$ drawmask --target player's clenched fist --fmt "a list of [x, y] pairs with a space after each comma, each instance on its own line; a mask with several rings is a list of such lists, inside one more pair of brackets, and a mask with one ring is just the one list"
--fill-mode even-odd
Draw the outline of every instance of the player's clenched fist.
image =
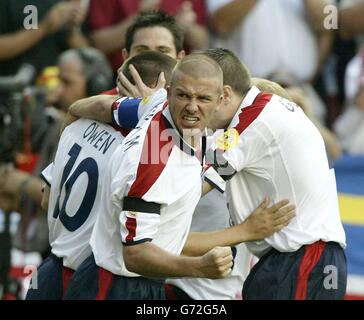
[[211, 278], [223, 278], [227, 276], [231, 271], [233, 264], [233, 260], [232, 251], [230, 247], [215, 247], [202, 256], [201, 257], [201, 265], [198, 271], [199, 273], [198, 277]]

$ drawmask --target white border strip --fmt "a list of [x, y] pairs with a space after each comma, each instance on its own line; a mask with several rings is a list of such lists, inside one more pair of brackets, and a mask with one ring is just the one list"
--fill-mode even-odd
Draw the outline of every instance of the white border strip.
[[364, 276], [348, 274], [347, 285], [347, 294], [352, 295], [357, 295], [364, 296]]

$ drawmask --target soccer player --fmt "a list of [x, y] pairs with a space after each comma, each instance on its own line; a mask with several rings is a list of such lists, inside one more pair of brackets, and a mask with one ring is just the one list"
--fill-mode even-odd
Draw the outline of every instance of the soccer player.
[[[224, 73], [224, 87], [225, 105], [219, 108], [209, 125], [212, 128], [224, 128], [235, 143], [223, 145], [217, 141], [209, 153], [215, 168], [224, 179], [228, 180], [227, 191], [230, 212], [235, 223], [240, 223], [246, 219], [262, 195], [269, 195], [271, 199], [288, 198], [297, 205], [297, 215], [287, 227], [260, 242], [247, 243], [248, 248], [261, 259], [254, 267], [244, 284], [243, 299], [343, 299], [346, 288], [346, 283], [345, 234], [340, 220], [334, 171], [329, 169], [323, 140], [317, 129], [298, 106], [282, 97], [262, 92], [256, 87], [251, 87], [250, 73], [233, 53], [224, 49], [207, 50], [206, 54], [219, 63]], [[329, 286], [325, 280], [329, 273], [328, 265], [334, 273], [333, 278], [336, 282]]]
[[[38, 272], [38, 288], [30, 289], [27, 295], [27, 299], [61, 299], [69, 281], [73, 273], [78, 267], [91, 253], [89, 242], [93, 226], [97, 215], [101, 210], [101, 190], [104, 186], [102, 181], [105, 174], [109, 159], [116, 148], [120, 144], [128, 132], [112, 126], [95, 121], [80, 119], [65, 128], [60, 140], [56, 154], [54, 163], [43, 172], [43, 178], [51, 188], [47, 187], [43, 199], [43, 206], [48, 212], [49, 238], [52, 250], [50, 255], [40, 266]], [[125, 67], [133, 63], [142, 76], [145, 83], [151, 86], [155, 85], [161, 70], [169, 79], [176, 60], [163, 54], [155, 52], [146, 52], [129, 59], [125, 64]]]
[[[191, 278], [167, 279], [166, 290], [167, 298], [174, 300], [183, 299], [203, 300], [242, 299], [241, 293], [244, 282], [250, 271], [253, 261], [253, 257], [243, 242], [233, 248], [235, 254], [234, 259], [234, 264], [231, 274], [227, 277], [223, 279]], [[229, 226], [230, 224], [228, 209], [226, 208], [227, 213], [216, 210], [204, 211], [205, 210], [195, 211], [191, 225], [191, 232], [203, 232], [220, 230]], [[285, 89], [275, 82], [260, 78], [252, 78], [252, 82], [262, 91], [282, 96], [290, 99]], [[214, 194], [209, 193], [202, 198], [209, 201]], [[224, 85], [228, 85], [228, 79], [224, 80]], [[190, 241], [194, 239], [191, 236]]]

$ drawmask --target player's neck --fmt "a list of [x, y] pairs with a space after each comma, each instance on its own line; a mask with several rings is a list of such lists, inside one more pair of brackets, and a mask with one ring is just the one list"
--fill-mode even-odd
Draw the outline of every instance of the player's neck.
[[245, 95], [235, 94], [235, 93], [231, 96], [231, 100], [228, 107], [226, 111], [226, 118], [223, 125], [223, 128], [228, 128], [233, 118], [239, 109], [241, 104], [245, 97]]

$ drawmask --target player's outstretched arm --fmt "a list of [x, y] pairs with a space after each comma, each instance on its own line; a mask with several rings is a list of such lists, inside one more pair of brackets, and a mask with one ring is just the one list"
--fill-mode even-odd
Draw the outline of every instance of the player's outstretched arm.
[[217, 247], [212, 249], [202, 256], [196, 257], [176, 256], [171, 254], [150, 242], [142, 243], [130, 246], [123, 246], [123, 254], [127, 269], [132, 272], [140, 274], [146, 277], [168, 278], [179, 277], [189, 277], [222, 278], [226, 277], [231, 271], [233, 260], [232, 252], [230, 247]]
[[81, 118], [86, 118], [99, 121], [105, 123], [112, 123], [112, 106], [115, 101], [119, 98], [119, 96], [111, 95], [98, 95], [78, 100], [72, 104], [69, 108], [69, 113], [73, 116]]
[[269, 202], [266, 198], [259, 207], [255, 209], [249, 217], [242, 223], [238, 225], [218, 231], [212, 232], [191, 232], [188, 237], [182, 252], [183, 255], [192, 256], [196, 256], [201, 255], [216, 246], [233, 246], [246, 241], [250, 241], [261, 240], [286, 227], [295, 215], [295, 205], [290, 205], [288, 200], [283, 200], [268, 208]]

